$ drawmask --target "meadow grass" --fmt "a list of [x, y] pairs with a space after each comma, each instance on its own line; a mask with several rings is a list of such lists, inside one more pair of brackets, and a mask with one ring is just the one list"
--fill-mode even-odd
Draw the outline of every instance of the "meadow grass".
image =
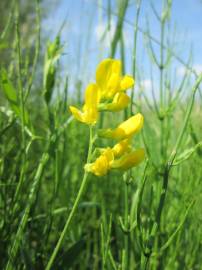
[[[0, 45], [5, 43], [9, 31], [13, 31], [12, 52], [6, 63], [1, 62], [0, 88], [1, 92], [0, 121], [0, 211], [1, 215], [0, 226], [0, 269], [100, 269], [128, 270], [137, 269], [180, 269], [202, 269], [202, 216], [201, 212], [202, 198], [201, 176], [202, 172], [202, 147], [201, 133], [202, 129], [201, 94], [200, 85], [202, 76], [197, 74], [189, 63], [180, 58], [168, 43], [171, 1], [164, 1], [160, 15], [152, 4], [152, 9], [159, 22], [160, 30], [159, 39], [153, 37], [149, 29], [142, 29], [139, 23], [142, 0], [138, 0], [135, 7], [134, 20], [132, 26], [134, 30], [131, 73], [137, 82], [130, 93], [132, 102], [127, 109], [118, 113], [105, 112], [101, 114], [98, 128], [113, 127], [135, 113], [140, 112], [145, 116], [144, 129], [132, 140], [135, 147], [144, 145], [146, 153], [145, 161], [141, 165], [126, 172], [112, 171], [104, 177], [97, 177], [92, 174], [84, 172], [84, 165], [92, 159], [93, 148], [113, 145], [113, 141], [98, 138], [94, 139], [96, 128], [92, 130], [75, 120], [68, 109], [69, 105], [76, 104], [81, 107], [83, 103], [83, 89], [79, 83], [74, 92], [70, 92], [68, 82], [72, 72], [64, 79], [60, 73], [63, 48], [60, 39], [62, 28], [56, 35], [55, 40], [48, 42], [44, 53], [41, 43], [41, 8], [38, 0], [35, 11], [36, 27], [35, 46], [31, 56], [24, 50], [19, 19], [20, 7], [17, 2], [12, 5], [10, 14], [14, 13], [14, 17], [9, 16], [0, 37]], [[123, 30], [130, 1], [126, 0], [116, 2], [117, 10], [113, 10], [108, 0], [107, 11], [99, 0], [98, 9], [107, 13], [109, 25], [112, 16], [117, 15], [117, 22], [110, 48], [105, 56], [122, 60], [124, 74], [126, 65], [126, 49]], [[158, 73], [158, 83], [154, 82], [151, 71], [152, 86], [151, 95], [147, 95], [138, 83], [139, 72], [137, 58], [137, 41], [140, 34], [144, 36], [153, 71]], [[188, 70], [172, 91], [173, 61], [179, 61]], [[39, 60], [42, 54], [44, 62]]]

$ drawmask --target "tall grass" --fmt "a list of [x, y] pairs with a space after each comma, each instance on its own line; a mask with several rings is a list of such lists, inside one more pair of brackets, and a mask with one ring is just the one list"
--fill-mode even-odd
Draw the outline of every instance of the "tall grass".
[[[0, 46], [7, 40], [9, 31], [13, 33], [12, 52], [9, 56], [9, 64], [1, 63], [0, 87], [1, 91], [0, 112], [0, 215], [0, 269], [7, 269], [135, 269], [201, 269], [202, 239], [201, 216], [202, 192], [201, 183], [202, 167], [201, 154], [201, 95], [200, 85], [202, 77], [197, 75], [190, 63], [180, 57], [173, 49], [170, 29], [172, 1], [162, 1], [162, 9], [160, 14], [151, 3], [151, 10], [157, 18], [160, 29], [159, 39], [152, 36], [148, 22], [148, 29], [143, 29], [140, 24], [142, 0], [135, 1], [135, 5], [130, 6], [130, 1], [109, 1], [106, 8], [101, 0], [96, 4], [101, 16], [106, 13], [108, 18], [107, 29], [111, 23], [112, 16], [116, 16], [117, 20], [110, 47], [105, 53], [105, 57], [118, 58], [122, 60], [124, 73], [127, 65], [127, 58], [133, 59], [130, 73], [136, 78], [136, 84], [132, 91], [130, 108], [122, 113], [102, 115], [98, 127], [113, 126], [137, 112], [141, 112], [145, 119], [144, 130], [134, 139], [135, 146], [144, 144], [147, 157], [142, 165], [126, 173], [112, 172], [101, 178], [83, 172], [84, 163], [91, 158], [92, 135], [89, 144], [87, 127], [75, 121], [68, 110], [68, 106], [75, 102], [81, 107], [83, 82], [77, 83], [77, 89], [71, 93], [68, 80], [72, 77], [71, 71], [63, 80], [64, 69], [61, 73], [64, 46], [61, 42], [61, 31], [55, 33], [55, 40], [48, 41], [45, 49], [41, 43], [41, 4], [36, 0], [35, 18], [36, 22], [35, 44], [32, 56], [23, 45], [20, 20], [20, 6], [18, 2], [14, 2], [0, 38]], [[138, 60], [138, 39], [141, 35], [145, 38], [145, 46], [151, 67], [152, 94], [147, 94], [141, 85], [142, 75]], [[124, 25], [129, 25], [133, 31], [133, 47], [129, 57], [124, 38]], [[175, 83], [173, 75], [176, 60], [188, 70], [184, 76]], [[99, 139], [93, 142], [95, 147], [106, 146], [106, 141]], [[128, 20], [126, 12], [133, 8], [134, 14], [133, 22]], [[89, 56], [88, 61], [96, 61]]]

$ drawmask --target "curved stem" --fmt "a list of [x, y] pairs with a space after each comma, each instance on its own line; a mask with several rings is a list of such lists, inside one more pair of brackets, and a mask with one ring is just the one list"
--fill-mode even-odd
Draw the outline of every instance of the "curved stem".
[[[50, 258], [45, 270], [50, 270], [57, 255], [62, 244], [64, 240], [64, 238], [71, 222], [74, 216], [77, 209], [83, 193], [85, 189], [87, 181], [88, 174], [89, 173], [85, 171], [79, 190], [72, 208], [70, 213], [66, 221], [65, 225], [57, 243]], [[91, 156], [93, 143], [92, 128], [93, 127], [90, 127], [90, 131], [89, 146], [87, 158], [87, 163], [89, 163]]]

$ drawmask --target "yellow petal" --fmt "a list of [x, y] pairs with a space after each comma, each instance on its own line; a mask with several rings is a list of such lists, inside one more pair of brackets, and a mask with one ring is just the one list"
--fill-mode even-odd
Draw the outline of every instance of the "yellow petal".
[[76, 119], [81, 122], [84, 122], [84, 116], [82, 112], [75, 107], [74, 106], [70, 106], [69, 108], [71, 112]]
[[111, 98], [117, 91], [120, 86], [121, 76], [121, 64], [120, 60], [116, 60], [108, 58], [108, 59], [103, 60], [98, 66], [96, 72], [96, 82], [100, 89], [102, 98]]
[[122, 79], [120, 85], [121, 90], [126, 90], [130, 88], [134, 85], [134, 81], [133, 77], [129, 76], [130, 75], [125, 75]]
[[124, 109], [128, 105], [130, 101], [130, 97], [128, 96], [124, 93], [118, 92], [120, 93], [117, 93], [114, 97], [113, 101], [111, 102], [113, 103], [108, 105], [108, 110], [113, 111], [118, 111]]
[[85, 92], [85, 103], [83, 107], [84, 115], [84, 122], [88, 124], [95, 124], [98, 118], [98, 112], [99, 94], [99, 89], [97, 85], [95, 84], [89, 84], [86, 89]]
[[119, 125], [117, 129], [121, 131], [119, 132], [124, 132], [124, 136], [128, 137], [136, 133], [141, 129], [143, 125], [144, 119], [142, 114], [139, 113], [131, 117], [127, 120], [123, 122], [123, 123]]
[[121, 74], [121, 70], [122, 68], [121, 61], [119, 60], [113, 59], [112, 70], [113, 73], [117, 73], [120, 77]]
[[110, 77], [109, 78], [108, 82], [107, 83], [107, 87], [109, 91], [111, 91], [116, 90], [119, 85], [120, 81], [120, 75], [116, 73], [112, 73]]
[[99, 86], [101, 89], [105, 88], [108, 80], [110, 76], [112, 70], [113, 60], [114, 59], [107, 58], [109, 59], [104, 59], [98, 66], [96, 72], [96, 81]]
[[99, 89], [97, 85], [92, 83], [88, 85], [85, 91], [85, 108], [86, 108], [89, 109], [87, 108], [97, 107], [97, 106], [99, 102]]
[[119, 111], [125, 108], [126, 108], [130, 101], [130, 97], [126, 95], [126, 94], [122, 92], [118, 92], [114, 97], [112, 103], [103, 103], [99, 104], [99, 107], [98, 107], [100, 111], [112, 111], [114, 112]]
[[106, 175], [109, 170], [111, 166], [112, 161], [113, 163], [114, 157], [113, 152], [111, 148], [107, 148], [105, 149], [104, 149], [101, 155], [96, 159], [94, 163], [88, 164], [86, 164], [84, 168], [85, 168], [86, 171], [91, 172], [97, 176], [102, 176]]
[[143, 150], [142, 148], [128, 154], [126, 154], [119, 159], [112, 162], [111, 167], [111, 168], [115, 169], [126, 170], [138, 165], [140, 163], [144, 160], [145, 155], [144, 148]]
[[127, 139], [123, 140], [116, 144], [112, 149], [114, 153], [114, 156], [117, 157], [121, 156], [122, 155], [127, 152], [131, 151], [131, 147], [130, 143], [131, 139]]
[[128, 138], [135, 134], [142, 128], [144, 119], [142, 115], [142, 114], [139, 113], [131, 117], [127, 120], [120, 124], [117, 128], [113, 129], [106, 129], [100, 130], [98, 131], [98, 135], [102, 137], [115, 139], [120, 140]]

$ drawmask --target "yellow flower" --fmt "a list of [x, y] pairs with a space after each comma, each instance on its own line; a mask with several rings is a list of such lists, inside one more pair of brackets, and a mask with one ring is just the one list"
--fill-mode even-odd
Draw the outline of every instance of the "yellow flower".
[[121, 61], [112, 59], [109, 58], [102, 61], [98, 66], [96, 72], [96, 82], [100, 89], [101, 93], [101, 98], [104, 99], [108, 99], [113, 97], [116, 93], [120, 91], [124, 91], [130, 88], [134, 85], [134, 79], [130, 76], [128, 75], [122, 76], [121, 71]]
[[111, 165], [111, 167], [112, 169], [127, 170], [133, 167], [138, 165], [138, 164], [144, 160], [145, 154], [144, 149], [141, 148], [137, 150], [126, 154], [122, 156], [122, 157], [118, 159], [113, 161]]
[[103, 150], [101, 154], [95, 161], [95, 162], [88, 164], [86, 164], [84, 168], [85, 168], [86, 171], [91, 172], [97, 176], [102, 176], [106, 175], [110, 168], [111, 162], [113, 161], [114, 157], [113, 152], [111, 148], [107, 148]]
[[99, 90], [97, 85], [95, 84], [89, 84], [86, 89], [85, 94], [85, 103], [83, 107], [83, 111], [78, 110], [76, 107], [72, 106], [69, 107], [71, 112], [78, 121], [88, 124], [95, 124], [98, 118], [98, 106], [100, 97], [99, 96]]
[[135, 134], [142, 128], [144, 119], [142, 114], [139, 113], [131, 117], [119, 125], [117, 128], [113, 129], [103, 129], [98, 131], [98, 135], [102, 137], [115, 139], [120, 140], [128, 138]]
[[[103, 150], [100, 156], [92, 163], [86, 164], [84, 168], [87, 172], [90, 172], [97, 176], [103, 176], [107, 174], [111, 169], [126, 170], [138, 165], [138, 164], [142, 162], [145, 156], [144, 148], [143, 150], [142, 148], [132, 152], [126, 153], [125, 154], [126, 148], [119, 151], [119, 149], [117, 148], [118, 152], [116, 152], [114, 148], [112, 149], [108, 147], [109, 148], [103, 149]], [[116, 156], [122, 155], [119, 159], [114, 159], [115, 155], [118, 155]], [[124, 155], [121, 154], [125, 153]]]
[[124, 140], [123, 140], [116, 144], [112, 149], [115, 157], [118, 157], [122, 155], [127, 152], [130, 152], [132, 147], [131, 147], [130, 143], [131, 139], [126, 139]]
[[119, 111], [123, 109], [128, 105], [130, 101], [130, 97], [126, 95], [126, 94], [122, 92], [117, 92], [119, 93], [116, 93], [113, 99], [112, 103], [104, 103], [99, 105], [99, 110], [104, 111], [104, 110], [116, 112], [117, 111]]

